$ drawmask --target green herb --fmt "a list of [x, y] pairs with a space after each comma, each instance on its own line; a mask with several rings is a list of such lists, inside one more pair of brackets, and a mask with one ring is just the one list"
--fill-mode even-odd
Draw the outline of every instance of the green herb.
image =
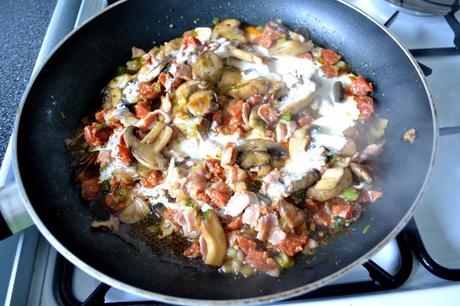
[[314, 232], [316, 229], [316, 224], [314, 223], [310, 223], [310, 232]]
[[247, 85], [249, 83], [247, 82], [239, 82], [235, 84], [230, 87], [230, 90], [238, 89], [243, 87]]
[[64, 111], [63, 113], [61, 110], [60, 115], [63, 120], [67, 118], [66, 117], [64, 113]]
[[104, 128], [106, 126], [102, 123], [94, 123], [94, 127], [98, 130], [100, 130]]
[[370, 225], [369, 224], [365, 226], [362, 232], [364, 234], [366, 234], [370, 228]]
[[288, 112], [284, 113], [283, 113], [281, 117], [282, 120], [285, 121], [290, 121], [292, 118], [292, 114]]
[[208, 210], [203, 212], [202, 211], [202, 216], [204, 220], [208, 220], [210, 217], [210, 210]]
[[302, 202], [305, 197], [305, 192], [307, 191], [303, 190], [301, 191], [299, 191], [295, 193], [291, 196], [294, 202], [294, 203], [298, 204]]
[[345, 199], [349, 201], [354, 201], [358, 199], [359, 197], [359, 193], [356, 189], [352, 187], [347, 187], [349, 188], [346, 188], [342, 191], [341, 196]]
[[333, 231], [338, 231], [342, 229], [344, 227], [345, 223], [345, 219], [341, 217], [334, 217], [334, 219], [331, 227]]
[[286, 38], [284, 37], [279, 39], [278, 39], [276, 43], [278, 45], [282, 44], [286, 42]]
[[280, 252], [279, 255], [274, 258], [278, 265], [281, 269], [286, 269], [292, 266], [294, 263], [291, 257], [290, 257], [286, 254], [284, 252]]
[[240, 271], [240, 272], [243, 276], [247, 277], [251, 276], [254, 272], [254, 271], [251, 267], [247, 266], [244, 266]]
[[118, 76], [122, 75], [126, 73], [126, 69], [125, 66], [119, 66], [116, 71], [116, 73]]
[[109, 192], [111, 190], [111, 186], [109, 180], [106, 180], [101, 183], [101, 188], [103, 192]]
[[214, 17], [212, 21], [213, 25], [216, 25], [220, 23], [221, 21], [222, 20], [218, 17]]
[[137, 72], [141, 67], [141, 65], [142, 65], [140, 60], [139, 57], [137, 58], [135, 58], [130, 61], [129, 60], [126, 64], [126, 70], [130, 72], [131, 73]]
[[190, 199], [187, 199], [186, 202], [186, 206], [194, 208], [196, 205], [194, 201]]
[[330, 157], [329, 162], [332, 164], [336, 162], [337, 162], [338, 159], [336, 155], [334, 155]]
[[127, 200], [128, 199], [129, 191], [128, 189], [124, 187], [119, 187], [115, 193], [114, 199], [115, 197], [116, 202], [123, 202]]
[[151, 225], [147, 227], [147, 231], [152, 234], [158, 234], [162, 231], [161, 230], [159, 225]]

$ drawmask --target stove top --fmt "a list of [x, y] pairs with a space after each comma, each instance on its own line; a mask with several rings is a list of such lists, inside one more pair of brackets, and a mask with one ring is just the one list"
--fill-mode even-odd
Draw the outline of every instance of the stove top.
[[[460, 16], [459, 12], [445, 16], [423, 17], [405, 14], [382, 0], [348, 0], [353, 4], [369, 14], [396, 34], [407, 48], [414, 54], [426, 74], [438, 112], [441, 136], [438, 145], [438, 155], [429, 186], [416, 211], [415, 217], [401, 233], [370, 260], [327, 286], [302, 296], [277, 304], [340, 305], [348, 304], [359, 305], [386, 305], [394, 301], [415, 305], [435, 301], [447, 305], [456, 305], [460, 297], [460, 241], [457, 237], [460, 232], [460, 223], [456, 220], [460, 212], [456, 191], [460, 183], [460, 164], [458, 158], [460, 150], [460, 87], [457, 80], [457, 72], [460, 68], [460, 51], [455, 32], [460, 36], [460, 26], [454, 20]], [[7, 248], [11, 256], [1, 262], [10, 262], [11, 275], [6, 298], [6, 304], [80, 305], [85, 304], [139, 303], [158, 304], [105, 285], [74, 266], [57, 253], [33, 227], [0, 245], [0, 249]], [[89, 0], [73, 1], [59, 0], [52, 18], [35, 68], [39, 67], [55, 44], [74, 28], [107, 6], [106, 0]], [[11, 149], [10, 145], [0, 171], [0, 184], [14, 180], [11, 170]]]

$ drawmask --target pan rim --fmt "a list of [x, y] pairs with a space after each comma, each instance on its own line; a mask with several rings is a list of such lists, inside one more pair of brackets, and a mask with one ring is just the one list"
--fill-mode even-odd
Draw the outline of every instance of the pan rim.
[[20, 120], [26, 100], [33, 85], [43, 69], [54, 55], [66, 41], [82, 28], [86, 26], [94, 20], [116, 6], [123, 4], [130, 0], [123, 0], [109, 6], [85, 22], [79, 27], [71, 31], [50, 53], [47, 59], [30, 81], [26, 89], [19, 105], [12, 135], [13, 141], [13, 170], [25, 206], [34, 223], [50, 244], [67, 259], [84, 271], [102, 282], [121, 290], [140, 296], [158, 301], [175, 304], [188, 305], [219, 304], [257, 304], [274, 302], [301, 295], [323, 286], [365, 262], [379, 251], [402, 230], [413, 216], [416, 208], [425, 191], [431, 176], [433, 166], [435, 161], [439, 134], [438, 116], [431, 92], [429, 88], [424, 74], [414, 58], [407, 49], [393, 33], [365, 12], [344, 0], [336, 0], [340, 3], [362, 15], [372, 22], [389, 36], [404, 53], [413, 66], [422, 82], [426, 94], [429, 101], [432, 118], [433, 130], [433, 140], [429, 165], [423, 182], [418, 193], [407, 212], [396, 226], [375, 246], [362, 256], [341, 269], [317, 281], [295, 288], [277, 293], [255, 297], [236, 299], [217, 300], [207, 299], [192, 299], [162, 294], [139, 288], [109, 276], [95, 268], [89, 265], [71, 252], [57, 239], [40, 219], [28, 197], [20, 175], [17, 142]]

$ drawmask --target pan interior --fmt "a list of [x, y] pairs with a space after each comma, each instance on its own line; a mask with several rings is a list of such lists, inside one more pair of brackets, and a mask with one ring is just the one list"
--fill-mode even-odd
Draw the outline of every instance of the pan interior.
[[[186, 2], [177, 0], [159, 1], [138, 0], [125, 2], [111, 9], [92, 21], [72, 36], [57, 50], [38, 75], [25, 101], [17, 134], [17, 160], [24, 187], [36, 213], [45, 226], [62, 245], [88, 265], [109, 276], [126, 283], [153, 292], [178, 297], [202, 299], [234, 299], [258, 297], [300, 287], [322, 279], [347, 266], [374, 248], [396, 227], [411, 208], [429, 168], [433, 141], [433, 120], [428, 97], [421, 79], [403, 51], [384, 31], [357, 12], [336, 1], [313, 0], [309, 1], [294, 0], [280, 4], [275, 1], [254, 2], [238, 0], [227, 3], [215, 0]], [[214, 269], [189, 267], [161, 260], [150, 252], [138, 248], [111, 234], [90, 231], [92, 217], [70, 175], [70, 160], [62, 142], [75, 131], [81, 117], [100, 105], [100, 89], [113, 77], [116, 67], [128, 60], [132, 45], [148, 49], [154, 44], [180, 36], [185, 30], [200, 25], [211, 25], [214, 17], [235, 17], [253, 24], [262, 24], [271, 19], [280, 19], [291, 28], [307, 27], [318, 44], [337, 50], [358, 74], [362, 74], [376, 85], [377, 112], [383, 117], [390, 119], [385, 150], [381, 158], [386, 178], [383, 184], [384, 196], [382, 200], [370, 206], [361, 219], [346, 233], [319, 250], [313, 262], [299, 257], [295, 268], [289, 269], [278, 278], [261, 275], [235, 280], [235, 276], [219, 274]], [[415, 127], [418, 135], [415, 144], [403, 143], [401, 138], [405, 130]], [[365, 236], [361, 230], [368, 224], [372, 225]], [[65, 113], [65, 120], [59, 115]]]

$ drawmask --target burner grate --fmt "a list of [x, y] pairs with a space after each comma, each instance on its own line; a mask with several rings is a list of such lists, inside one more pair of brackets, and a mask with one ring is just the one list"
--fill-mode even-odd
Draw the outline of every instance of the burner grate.
[[426, 249], [423, 242], [414, 219], [412, 219], [409, 223], [406, 228], [407, 235], [411, 246], [413, 250], [415, 255], [422, 265], [431, 273], [441, 278], [452, 281], [460, 281], [460, 269], [453, 269], [447, 268], [441, 265], [434, 260], [430, 255]]
[[[368, 271], [370, 280], [366, 281], [325, 286], [309, 293], [291, 299], [292, 301], [299, 300], [305, 300], [323, 297], [329, 297], [350, 295], [373, 292], [379, 292], [394, 289], [400, 287], [409, 277], [411, 273], [413, 265], [413, 258], [407, 234], [405, 230], [398, 235], [396, 239], [400, 255], [400, 263], [398, 271], [393, 275], [388, 272], [370, 259], [362, 266]], [[56, 264], [56, 268], [58, 275], [58, 279], [57, 294], [64, 305], [77, 306], [83, 305], [87, 306], [92, 305], [166, 305], [152, 301], [139, 301], [116, 303], [104, 303], [104, 299], [106, 294], [111, 287], [102, 283], [87, 297], [85, 301], [81, 302], [74, 296], [72, 288], [73, 282], [73, 274], [75, 266], [59, 254]]]

